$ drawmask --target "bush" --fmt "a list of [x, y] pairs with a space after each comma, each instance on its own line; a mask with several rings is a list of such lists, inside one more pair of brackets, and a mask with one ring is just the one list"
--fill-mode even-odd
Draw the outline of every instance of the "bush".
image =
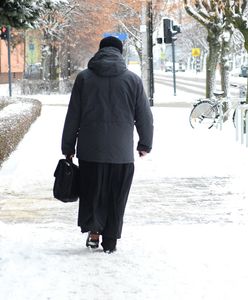
[[33, 99], [25, 99], [18, 97], [16, 98], [0, 97], [0, 167], [2, 163], [10, 154], [16, 147], [21, 140], [32, 124], [40, 114], [41, 110], [41, 105], [40, 101]]
[[0, 97], [0, 111], [6, 106], [13, 102], [12, 100], [11, 102], [11, 98], [7, 97]]
[[21, 89], [21, 94], [27, 95], [42, 94], [51, 94], [58, 93], [63, 94], [70, 93], [72, 89], [73, 84], [73, 80], [38, 80], [22, 79], [24, 80], [20, 80], [15, 84], [17, 85], [17, 89]]

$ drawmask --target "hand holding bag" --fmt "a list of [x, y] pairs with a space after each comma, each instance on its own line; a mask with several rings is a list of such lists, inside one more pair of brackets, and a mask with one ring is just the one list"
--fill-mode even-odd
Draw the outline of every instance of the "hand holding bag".
[[53, 192], [54, 198], [55, 198], [63, 202], [76, 202], [79, 197], [79, 167], [72, 162], [72, 160], [66, 159], [60, 159], [54, 172], [55, 180], [53, 188]]

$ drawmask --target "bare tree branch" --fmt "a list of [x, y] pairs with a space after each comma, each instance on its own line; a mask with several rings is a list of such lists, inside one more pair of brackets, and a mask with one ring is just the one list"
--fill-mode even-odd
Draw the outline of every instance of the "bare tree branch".
[[141, 38], [140, 38], [136, 35], [130, 30], [129, 29], [122, 21], [123, 20], [118, 19], [119, 24], [123, 27], [128, 34], [131, 35], [134, 40], [136, 40], [141, 43]]
[[189, 5], [189, 1], [188, 0], [184, 0], [185, 8], [186, 12], [192, 17], [204, 26], [207, 27], [209, 23], [209, 18], [205, 18], [201, 15], [194, 9], [193, 8], [193, 7]]

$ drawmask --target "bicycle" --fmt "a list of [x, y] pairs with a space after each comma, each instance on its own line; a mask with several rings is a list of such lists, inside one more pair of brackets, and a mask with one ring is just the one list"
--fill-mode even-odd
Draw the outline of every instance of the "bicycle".
[[232, 120], [235, 128], [236, 117], [235, 119], [237, 108], [240, 104], [245, 104], [245, 102], [239, 98], [235, 102], [231, 102], [230, 99], [226, 98], [223, 91], [219, 92], [213, 92], [214, 96], [211, 98], [199, 99], [193, 106], [193, 108], [190, 113], [189, 120], [190, 124], [192, 128], [196, 128], [200, 127], [209, 129], [216, 125], [220, 124], [220, 125], [228, 119], [231, 110], [233, 110]]

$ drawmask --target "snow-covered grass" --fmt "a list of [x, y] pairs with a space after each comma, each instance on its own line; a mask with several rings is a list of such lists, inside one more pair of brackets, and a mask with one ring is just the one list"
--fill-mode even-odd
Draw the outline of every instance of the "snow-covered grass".
[[[118, 251], [112, 255], [104, 254], [101, 249], [94, 251], [85, 248], [86, 235], [82, 235], [77, 227], [77, 203], [65, 204], [52, 198], [53, 173], [59, 158], [61, 158], [60, 147], [61, 136], [69, 95], [45, 96], [41, 95], [36, 97], [43, 102], [42, 114], [32, 126], [16, 150], [4, 164], [0, 172], [0, 282], [1, 298], [8, 300], [84, 300], [89, 299], [124, 300], [235, 300], [248, 300], [248, 244], [247, 239], [248, 219], [247, 188], [248, 150], [235, 141], [235, 134], [231, 121], [225, 124], [222, 131], [216, 129], [206, 130], [193, 130], [188, 123], [189, 108], [177, 108], [153, 107], [155, 130], [153, 152], [142, 160], [136, 155], [134, 180], [127, 207], [122, 239], [118, 243]], [[165, 101], [172, 101], [171, 96], [156, 95]], [[185, 100], [180, 96], [175, 97], [179, 101]]]

